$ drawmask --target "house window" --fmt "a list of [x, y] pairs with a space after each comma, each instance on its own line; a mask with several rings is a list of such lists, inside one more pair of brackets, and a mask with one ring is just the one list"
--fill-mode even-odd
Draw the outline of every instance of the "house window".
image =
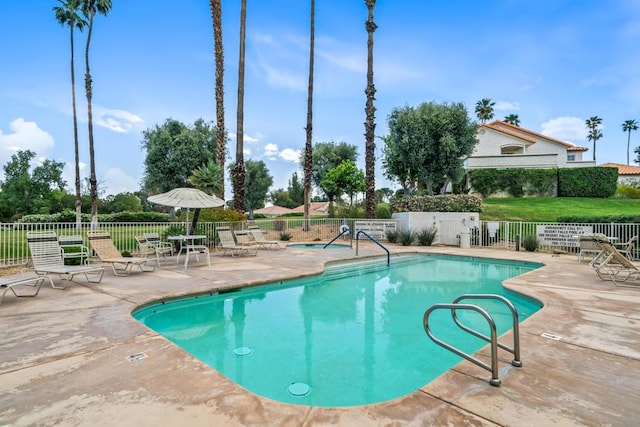
[[524, 152], [523, 147], [517, 146], [505, 146], [501, 147], [501, 155], [516, 155], [516, 154], [520, 155], [524, 154]]
[[577, 159], [575, 159], [575, 154], [568, 154], [567, 157], [567, 161], [569, 162], [573, 162]]

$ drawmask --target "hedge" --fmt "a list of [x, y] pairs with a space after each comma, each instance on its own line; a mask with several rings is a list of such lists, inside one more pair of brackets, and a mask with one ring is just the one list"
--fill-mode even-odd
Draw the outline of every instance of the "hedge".
[[463, 194], [461, 195], [437, 195], [433, 196], [423, 195], [411, 195], [394, 198], [391, 202], [391, 208], [393, 212], [482, 212], [482, 199], [476, 195], [471, 195]]

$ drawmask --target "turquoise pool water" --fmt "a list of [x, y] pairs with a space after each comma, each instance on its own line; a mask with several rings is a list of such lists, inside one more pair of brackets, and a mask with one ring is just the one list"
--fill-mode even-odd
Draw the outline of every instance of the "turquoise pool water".
[[[283, 402], [326, 407], [351, 406], [385, 401], [411, 393], [434, 379], [459, 362], [461, 358], [436, 345], [427, 337], [422, 324], [423, 313], [433, 304], [452, 301], [463, 293], [490, 293], [504, 295], [515, 304], [522, 322], [542, 306], [532, 299], [504, 291], [501, 281], [540, 267], [536, 264], [449, 256], [425, 255], [393, 258], [388, 268], [386, 258], [329, 265], [322, 275], [211, 296], [207, 295], [162, 302], [142, 308], [134, 313], [134, 317], [251, 392]], [[450, 314], [438, 310], [431, 315], [432, 331], [470, 354], [487, 343], [459, 330], [453, 323]], [[493, 315], [500, 335], [511, 328], [511, 317], [505, 306], [493, 301], [475, 301]], [[488, 335], [487, 322], [473, 311], [457, 314], [463, 322]]]

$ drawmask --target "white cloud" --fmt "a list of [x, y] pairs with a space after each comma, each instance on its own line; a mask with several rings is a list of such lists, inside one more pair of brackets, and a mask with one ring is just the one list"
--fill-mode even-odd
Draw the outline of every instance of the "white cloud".
[[46, 157], [48, 153], [53, 147], [55, 142], [52, 136], [47, 132], [39, 128], [37, 123], [25, 121], [24, 118], [17, 118], [9, 123], [9, 128], [12, 133], [4, 134], [0, 129], [0, 163], [3, 164], [10, 160], [11, 156], [18, 151], [30, 150], [43, 157]]
[[125, 110], [111, 109], [99, 106], [95, 106], [94, 111], [95, 116], [94, 123], [98, 126], [106, 128], [119, 133], [129, 133], [134, 127], [144, 125], [144, 120], [138, 116]]
[[276, 160], [278, 155], [278, 148], [277, 144], [269, 143], [265, 145], [264, 150], [264, 156], [271, 160]]
[[279, 157], [283, 159], [284, 160], [291, 162], [298, 162], [300, 158], [300, 156], [301, 150], [297, 150], [289, 148], [286, 148], [280, 152]]
[[[62, 172], [62, 177], [71, 193], [71, 194], [75, 194], [75, 164], [72, 162], [66, 162]], [[87, 164], [83, 162], [79, 162], [80, 176], [82, 180], [85, 175], [83, 173], [86, 169]]]
[[113, 195], [126, 192], [136, 192], [139, 188], [138, 180], [128, 175], [122, 170], [118, 168], [109, 168], [104, 175], [104, 180], [106, 184], [105, 193], [109, 195]]
[[495, 110], [502, 111], [511, 111], [516, 110], [514, 111], [520, 110], [520, 105], [518, 102], [500, 101], [496, 101], [496, 103], [494, 107]]
[[587, 130], [583, 119], [575, 117], [564, 116], [562, 117], [554, 118], [542, 124], [542, 128], [541, 133], [548, 136], [561, 140], [566, 141], [585, 140], [587, 135]]
[[[245, 134], [243, 134], [243, 142], [251, 143], [255, 143], [260, 141], [259, 137], [253, 137], [249, 135]], [[236, 133], [228, 133], [229, 138], [232, 140], [236, 140], [237, 136]]]

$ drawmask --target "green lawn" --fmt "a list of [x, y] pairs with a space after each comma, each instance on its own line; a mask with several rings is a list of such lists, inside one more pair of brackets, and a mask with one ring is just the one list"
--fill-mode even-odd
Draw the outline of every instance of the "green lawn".
[[490, 220], [540, 222], [555, 222], [558, 216], [573, 215], [583, 215], [588, 214], [596, 216], [615, 215], [640, 215], [640, 199], [608, 199], [586, 198], [566, 198], [546, 197], [542, 198], [528, 197], [526, 198], [486, 198], [483, 202], [483, 211], [480, 215], [481, 220]]

